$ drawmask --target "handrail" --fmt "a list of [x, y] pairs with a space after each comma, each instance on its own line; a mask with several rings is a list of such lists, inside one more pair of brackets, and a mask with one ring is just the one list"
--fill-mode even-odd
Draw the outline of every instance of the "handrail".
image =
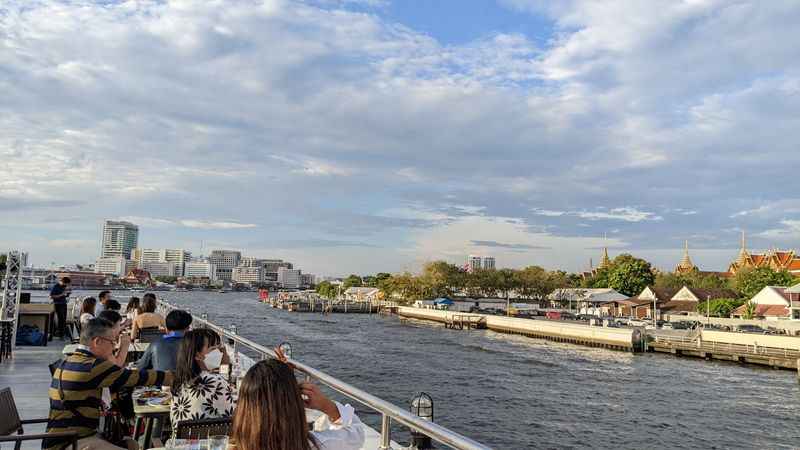
[[[305, 364], [290, 359], [291, 364], [299, 371], [347, 397], [383, 414], [383, 421], [381, 432], [383, 446], [381, 450], [389, 450], [388, 446], [390, 429], [388, 419], [391, 418], [399, 423], [428, 436], [439, 443], [447, 445], [459, 450], [487, 450], [491, 448], [450, 430], [433, 422], [422, 419], [399, 407]], [[199, 318], [193, 315], [193, 324], [198, 323], [215, 331], [226, 338], [243, 345], [264, 356], [275, 357], [274, 351], [251, 340], [243, 337], [203, 318]], [[159, 306], [167, 310], [179, 309], [164, 301], [159, 299]]]

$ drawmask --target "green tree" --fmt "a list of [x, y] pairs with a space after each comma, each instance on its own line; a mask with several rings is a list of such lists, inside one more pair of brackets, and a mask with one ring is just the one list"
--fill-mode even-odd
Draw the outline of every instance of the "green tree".
[[658, 274], [655, 278], [654, 282], [654, 286], [658, 288], [673, 289], [678, 289], [684, 286], [694, 287], [691, 282], [688, 278], [678, 274], [670, 273], [662, 273], [664, 272]]
[[370, 287], [377, 287], [377, 279], [376, 277], [371, 275], [367, 275], [362, 277], [363, 286]]
[[520, 291], [523, 297], [540, 300], [550, 293], [551, 289], [551, 285], [550, 274], [543, 268], [539, 266], [529, 266], [516, 272], [516, 276]]
[[747, 301], [745, 304], [745, 309], [743, 315], [742, 313], [742, 318], [748, 320], [753, 319], [755, 315], [756, 309], [756, 305], [755, 303], [751, 301]]
[[328, 281], [323, 281], [318, 283], [315, 290], [321, 297], [326, 298], [332, 298], [336, 296], [337, 291], [337, 287]]
[[591, 288], [606, 288], [610, 287], [609, 277], [611, 274], [613, 267], [614, 266], [610, 267], [599, 269], [597, 271], [593, 276], [584, 280], [580, 287]]
[[634, 296], [641, 292], [645, 287], [654, 283], [655, 278], [650, 263], [642, 259], [634, 257], [628, 254], [623, 254], [616, 257], [613, 262], [612, 267], [608, 276], [608, 286], [625, 295]]
[[459, 270], [456, 266], [443, 261], [434, 261], [425, 264], [421, 275], [417, 280], [423, 285], [425, 290], [432, 297], [448, 297], [452, 295], [456, 288]]
[[359, 287], [363, 285], [363, 281], [362, 278], [354, 274], [350, 274], [343, 282], [342, 289], [343, 291], [351, 287]]
[[156, 281], [169, 284], [173, 284], [177, 282], [177, 277], [175, 276], [158, 276], [154, 278]]
[[794, 280], [790, 273], [784, 270], [777, 272], [768, 267], [761, 267], [753, 269], [743, 269], [738, 271], [732, 280], [732, 288], [738, 292], [744, 298], [751, 298], [766, 286], [788, 286], [792, 284]]
[[698, 302], [696, 308], [696, 312], [704, 316], [708, 312], [713, 317], [729, 317], [733, 310], [744, 304], [744, 300], [728, 298], [717, 298], [719, 299], [714, 299], [709, 302], [707, 301]]

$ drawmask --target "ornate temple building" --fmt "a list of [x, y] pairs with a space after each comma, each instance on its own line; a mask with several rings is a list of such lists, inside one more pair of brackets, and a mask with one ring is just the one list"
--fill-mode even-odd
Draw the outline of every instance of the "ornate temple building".
[[684, 252], [682, 258], [674, 270], [674, 274], [686, 274], [700, 270], [693, 264], [689, 255], [688, 248], [688, 239], [685, 243]]
[[609, 267], [611, 265], [611, 261], [608, 255], [607, 247], [603, 247], [603, 251], [600, 263], [598, 267], [593, 267], [592, 259], [590, 257], [589, 264], [589, 270], [581, 273], [582, 278], [585, 279], [591, 278], [596, 275], [599, 270]]
[[796, 276], [800, 276], [800, 259], [793, 250], [784, 251], [776, 249], [772, 249], [760, 254], [750, 253], [746, 248], [745, 235], [743, 231], [740, 251], [736, 259], [729, 265], [728, 272], [734, 274], [739, 270], [746, 268], [768, 267], [777, 271], [786, 270]]

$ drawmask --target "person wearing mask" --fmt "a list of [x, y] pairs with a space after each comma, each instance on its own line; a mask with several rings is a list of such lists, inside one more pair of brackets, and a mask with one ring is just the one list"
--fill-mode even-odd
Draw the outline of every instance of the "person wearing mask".
[[158, 327], [164, 330], [165, 326], [165, 321], [163, 317], [155, 312], [157, 307], [156, 299], [155, 295], [151, 293], [144, 294], [142, 305], [142, 311], [133, 322], [131, 333], [131, 337], [134, 339], [138, 338], [138, 333], [140, 329]]
[[[103, 388], [108, 388], [113, 392], [126, 388], [169, 385], [172, 381], [172, 374], [168, 372], [128, 370], [118, 366], [110, 360], [116, 343], [112, 324], [102, 318], [90, 319], [83, 327], [80, 336], [80, 344], [76, 350], [54, 365], [53, 375], [49, 391], [50, 401], [50, 409], [46, 433], [74, 431], [79, 435], [78, 448], [82, 449], [115, 450], [121, 449], [98, 437], [98, 429], [102, 403], [101, 392]], [[42, 448], [50, 450], [62, 449], [70, 445], [61, 437], [43, 439]]]
[[173, 310], [167, 314], [165, 321], [166, 327], [168, 332], [160, 339], [150, 344], [142, 356], [136, 363], [137, 369], [150, 369], [175, 371], [176, 367], [179, 346], [184, 335], [188, 330], [192, 322], [192, 316], [188, 312], [181, 310]]
[[68, 300], [71, 293], [71, 281], [69, 277], [62, 277], [60, 281], [52, 287], [50, 295], [53, 304], [57, 322], [57, 330], [56, 335], [61, 338], [65, 337], [66, 329], [67, 307]]
[[106, 309], [106, 304], [111, 298], [111, 293], [107, 290], [103, 290], [98, 295], [98, 303], [96, 306], [95, 315], [98, 316], [102, 311]]
[[186, 332], [180, 342], [174, 379], [171, 389], [173, 397], [170, 410], [170, 416], [174, 435], [179, 421], [228, 417], [232, 416], [235, 406], [234, 391], [223, 374], [216, 372], [221, 364], [230, 364], [229, 359], [218, 334], [210, 329], [197, 329]]
[[127, 318], [132, 323], [140, 311], [140, 299], [137, 297], [131, 297], [126, 307], [125, 313]]
[[[247, 373], [241, 383], [235, 417], [233, 421], [231, 437], [236, 443], [237, 450], [356, 450], [362, 448], [365, 438], [363, 425], [355, 414], [352, 406], [332, 401], [322, 394], [317, 386], [309, 382], [297, 383], [293, 370], [280, 352], [275, 351], [282, 360], [273, 359], [257, 362]], [[324, 413], [314, 424], [314, 431], [309, 431], [304, 408], [316, 409]]]
[[122, 368], [125, 365], [130, 345], [130, 337], [127, 333], [122, 333], [123, 329], [123, 317], [118, 312], [107, 309], [100, 313], [98, 317], [106, 320], [113, 325], [113, 334], [118, 343], [114, 356], [111, 361]]
[[86, 322], [96, 317], [95, 316], [95, 307], [97, 302], [94, 297], [88, 297], [82, 300], [81, 312], [79, 320], [82, 327]]

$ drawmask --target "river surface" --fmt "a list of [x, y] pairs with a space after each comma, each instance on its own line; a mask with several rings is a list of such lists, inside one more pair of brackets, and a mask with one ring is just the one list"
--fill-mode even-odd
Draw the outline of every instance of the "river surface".
[[[630, 449], [663, 448], [698, 449], [721, 448], [800, 448], [800, 387], [794, 372], [657, 354], [636, 354], [578, 346], [486, 331], [449, 330], [438, 324], [377, 315], [346, 314], [290, 313], [258, 303], [257, 293], [160, 292], [158, 297], [189, 309], [196, 314], [207, 313], [211, 321], [226, 326], [236, 323], [240, 334], [265, 345], [274, 346], [285, 340], [292, 343], [295, 358], [404, 408], [416, 392], [425, 391], [435, 399], [435, 422], [497, 449], [558, 448], [621, 448]], [[355, 404], [363, 421], [379, 429], [380, 417]], [[406, 443], [407, 433], [397, 426], [393, 439]], [[113, 294], [124, 305], [128, 294], [118, 291]]]

